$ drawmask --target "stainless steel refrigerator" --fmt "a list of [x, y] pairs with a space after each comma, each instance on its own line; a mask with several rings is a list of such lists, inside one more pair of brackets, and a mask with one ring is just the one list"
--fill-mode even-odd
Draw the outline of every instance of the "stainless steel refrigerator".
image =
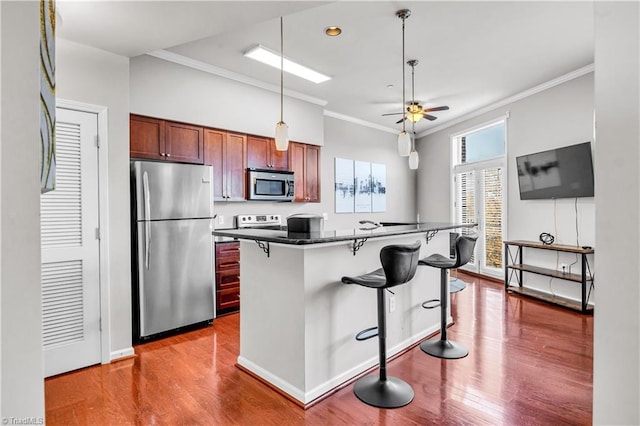
[[213, 319], [215, 315], [214, 253], [212, 232], [213, 228], [213, 179], [211, 166], [142, 161], [132, 161], [131, 166], [132, 192], [133, 292], [134, 336], [139, 341], [156, 334]]

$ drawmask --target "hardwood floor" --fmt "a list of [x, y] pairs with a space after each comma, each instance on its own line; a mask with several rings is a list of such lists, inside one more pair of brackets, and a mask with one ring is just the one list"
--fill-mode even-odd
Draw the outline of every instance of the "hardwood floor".
[[131, 424], [142, 425], [179, 424], [234, 425], [355, 425], [443, 424], [462, 425], [529, 425], [590, 424], [592, 411], [593, 316], [586, 316], [555, 306], [505, 293], [501, 284], [460, 273], [459, 277], [469, 284], [467, 288], [453, 296], [453, 313], [456, 323], [449, 330], [449, 338], [467, 345], [470, 355], [460, 360], [442, 360], [428, 356], [416, 347], [388, 363], [388, 374], [409, 381], [415, 392], [415, 398], [409, 405], [396, 409], [379, 409], [362, 404], [354, 395], [350, 384], [306, 410], [301, 408], [234, 366], [239, 351], [238, 313], [217, 319], [211, 327], [135, 347], [136, 357], [106, 365], [91, 367], [45, 380], [46, 421], [48, 425], [110, 425]]

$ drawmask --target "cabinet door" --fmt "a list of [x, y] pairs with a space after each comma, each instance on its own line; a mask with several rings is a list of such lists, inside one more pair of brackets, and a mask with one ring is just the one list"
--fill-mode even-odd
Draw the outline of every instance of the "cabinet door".
[[243, 201], [245, 197], [245, 184], [246, 172], [245, 174], [246, 165], [245, 161], [246, 155], [246, 136], [237, 134], [228, 133], [226, 138], [224, 158], [225, 176], [226, 185], [225, 192], [228, 201]]
[[165, 150], [164, 147], [164, 121], [159, 119], [135, 115], [130, 115], [130, 158], [158, 159], [164, 159]]
[[290, 168], [294, 173], [294, 202], [302, 202], [306, 201], [305, 197], [305, 145], [300, 143], [290, 142], [288, 150]]
[[310, 202], [320, 202], [320, 147], [312, 145], [305, 145], [305, 192], [306, 200]]
[[278, 151], [276, 148], [274, 139], [270, 139], [269, 142], [270, 159], [269, 160], [269, 167], [274, 169], [281, 170], [289, 170], [288, 155], [288, 151]]
[[248, 168], [269, 168], [270, 148], [270, 139], [253, 136], [247, 136], [247, 148], [246, 155]]
[[226, 187], [226, 182], [224, 172], [224, 155], [223, 153], [226, 136], [225, 132], [213, 130], [214, 129], [206, 129], [204, 133], [204, 164], [213, 166], [213, 180], [214, 200], [221, 201], [225, 201], [226, 194], [224, 190]]
[[166, 159], [172, 161], [200, 164], [204, 164], [203, 145], [203, 128], [186, 124], [165, 121], [165, 137]]

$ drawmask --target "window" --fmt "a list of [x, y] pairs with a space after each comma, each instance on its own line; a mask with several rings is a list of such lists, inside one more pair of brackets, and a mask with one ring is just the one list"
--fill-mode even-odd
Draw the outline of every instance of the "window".
[[475, 255], [466, 267], [472, 271], [488, 275], [498, 276], [502, 274], [503, 262], [503, 235], [505, 211], [504, 188], [504, 177], [506, 121], [502, 119], [477, 128], [452, 136], [453, 154], [452, 177], [454, 190], [452, 212], [453, 220], [460, 223], [478, 223], [477, 229], [463, 230], [463, 233], [478, 233]]

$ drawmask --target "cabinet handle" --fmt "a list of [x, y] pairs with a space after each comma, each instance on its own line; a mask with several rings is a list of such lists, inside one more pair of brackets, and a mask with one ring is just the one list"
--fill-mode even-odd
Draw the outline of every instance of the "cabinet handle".
[[172, 156], [171, 155], [167, 153], [166, 156], [168, 157]]
[[165, 156], [167, 155], [163, 152], [161, 152], [160, 155], [164, 157]]

